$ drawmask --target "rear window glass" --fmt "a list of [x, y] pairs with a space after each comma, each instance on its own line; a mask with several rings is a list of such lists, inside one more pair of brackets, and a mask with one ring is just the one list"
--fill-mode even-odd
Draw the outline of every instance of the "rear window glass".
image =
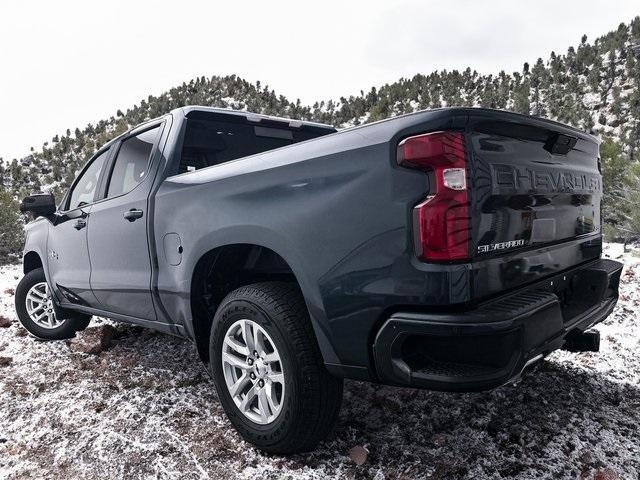
[[137, 186], [143, 180], [147, 173], [150, 155], [160, 127], [156, 127], [131, 137], [123, 141], [116, 158], [109, 184], [107, 197], [113, 197], [127, 193]]
[[198, 118], [188, 120], [181, 156], [178, 173], [184, 173], [219, 164], [247, 156], [278, 148], [325, 134], [331, 133], [330, 129], [320, 132], [284, 128], [268, 125], [241, 122], [234, 119], [220, 121], [215, 119]]

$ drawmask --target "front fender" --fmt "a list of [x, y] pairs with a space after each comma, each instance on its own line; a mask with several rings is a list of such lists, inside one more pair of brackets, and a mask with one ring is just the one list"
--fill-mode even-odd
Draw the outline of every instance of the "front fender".
[[29, 261], [25, 261], [29, 256], [34, 254], [38, 256], [44, 270], [47, 281], [49, 281], [48, 268], [48, 260], [47, 247], [49, 227], [49, 222], [40, 216], [39, 218], [27, 224], [25, 228], [25, 245], [23, 251], [23, 273], [28, 273], [31, 269]]

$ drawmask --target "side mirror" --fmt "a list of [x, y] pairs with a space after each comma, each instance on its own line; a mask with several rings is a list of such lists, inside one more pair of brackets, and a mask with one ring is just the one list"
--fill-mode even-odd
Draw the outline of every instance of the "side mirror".
[[24, 198], [20, 205], [20, 212], [31, 212], [35, 218], [39, 216], [49, 217], [55, 213], [56, 209], [55, 199], [53, 194], [37, 193]]

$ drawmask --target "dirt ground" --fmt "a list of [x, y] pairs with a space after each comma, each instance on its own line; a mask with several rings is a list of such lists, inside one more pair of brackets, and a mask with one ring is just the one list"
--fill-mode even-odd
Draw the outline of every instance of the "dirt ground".
[[[607, 246], [608, 255], [625, 260], [621, 300], [613, 315], [600, 327], [603, 343], [600, 353], [576, 354], [557, 352], [523, 376], [518, 384], [505, 386], [491, 392], [474, 394], [450, 394], [376, 386], [358, 382], [347, 382], [340, 420], [333, 435], [312, 453], [285, 458], [263, 455], [239, 438], [226, 419], [212, 385], [190, 342], [135, 327], [120, 324], [111, 348], [97, 355], [72, 352], [66, 342], [41, 342], [26, 334], [13, 314], [13, 290], [20, 277], [20, 267], [0, 267], [0, 314], [14, 323], [0, 330], [0, 478], [368, 478], [385, 479], [408, 478], [467, 479], [545, 478], [640, 479], [640, 319], [640, 268], [637, 257], [622, 253], [618, 245]], [[363, 465], [357, 465], [348, 452], [359, 445], [369, 452]]]

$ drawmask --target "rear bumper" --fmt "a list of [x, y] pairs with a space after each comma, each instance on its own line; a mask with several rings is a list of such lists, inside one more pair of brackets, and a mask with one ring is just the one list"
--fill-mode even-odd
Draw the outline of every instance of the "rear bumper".
[[556, 276], [509, 295], [481, 305], [474, 309], [449, 313], [396, 313], [387, 320], [376, 335], [373, 350], [377, 375], [383, 383], [447, 391], [476, 391], [494, 388], [517, 378], [524, 368], [564, 345], [566, 336], [576, 331], [585, 331], [606, 318], [616, 305], [622, 263], [602, 259]]

